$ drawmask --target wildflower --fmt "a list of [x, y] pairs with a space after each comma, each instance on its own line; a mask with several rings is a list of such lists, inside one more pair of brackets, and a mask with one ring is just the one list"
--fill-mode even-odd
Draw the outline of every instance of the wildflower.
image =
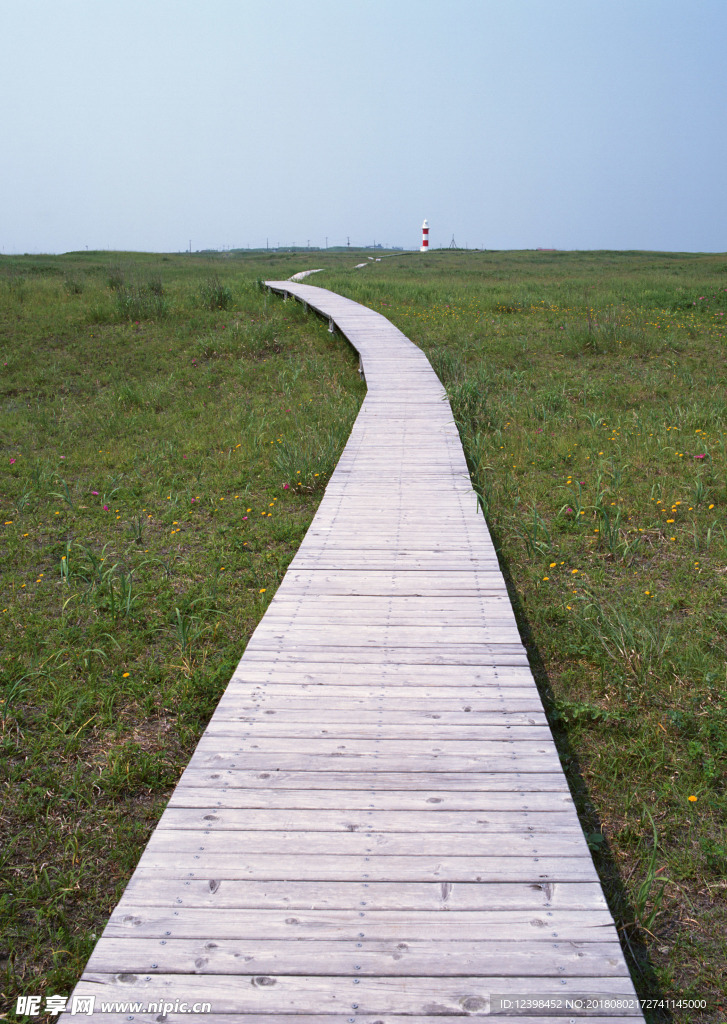
[[687, 799], [691, 802], [696, 802], [698, 798], [697, 797], [696, 795], [690, 795]]
[[549, 567], [551, 568], [556, 566], [556, 565], [555, 561], [554, 563], [550, 563]]
[[694, 455], [695, 460], [702, 460], [706, 457], [705, 454]]
[[266, 592], [266, 588], [263, 588], [259, 590], [259, 593], [264, 593]]
[[103, 505], [103, 510], [109, 511], [109, 506], [107, 505]]
[[10, 458], [9, 462], [11, 465], [15, 463], [16, 461], [16, 459], [14, 458]]
[[99, 492], [95, 491], [92, 491], [91, 494], [97, 496], [99, 495]]
[[126, 672], [122, 674], [122, 677], [125, 678], [129, 676], [131, 674], [128, 672]]
[[286, 484], [283, 484], [283, 489], [290, 489], [290, 485], [288, 483], [284, 483]]

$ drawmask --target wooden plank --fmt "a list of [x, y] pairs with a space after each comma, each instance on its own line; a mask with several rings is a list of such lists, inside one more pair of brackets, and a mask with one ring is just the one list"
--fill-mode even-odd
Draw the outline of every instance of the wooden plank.
[[182, 896], [185, 907], [222, 907], [230, 909], [282, 909], [293, 910], [346, 909], [365, 901], [370, 910], [421, 910], [498, 911], [511, 910], [527, 911], [609, 909], [598, 883], [501, 883], [403, 882], [277, 881], [209, 879], [132, 878], [119, 905], [175, 907], [177, 898]]
[[416, 833], [429, 838], [435, 832], [466, 834], [468, 843], [471, 836], [498, 833], [575, 833], [580, 838], [582, 831], [574, 808], [537, 811], [529, 810], [458, 811], [438, 809], [396, 811], [371, 809], [301, 809], [279, 808], [265, 809], [245, 808], [241, 809], [210, 805], [198, 809], [175, 806], [166, 809], [157, 827], [161, 830], [170, 829], [256, 832], [261, 831], [320, 833], [359, 832], [373, 831], [377, 833]]
[[193, 772], [189, 770], [177, 786], [169, 802], [169, 807], [205, 808], [219, 806], [227, 808], [243, 808], [316, 809], [344, 807], [350, 812], [358, 809], [413, 810], [440, 811], [445, 810], [487, 812], [495, 810], [553, 811], [572, 807], [572, 798], [568, 792], [525, 792], [513, 790], [506, 792], [459, 792], [428, 788], [420, 790], [353, 790], [349, 788], [329, 789], [266, 789], [237, 788], [232, 785], [222, 786], [205, 785], [197, 781]]
[[547, 910], [461, 911], [370, 910], [365, 899], [347, 910], [229, 909], [220, 906], [211, 914], [208, 908], [187, 907], [181, 898], [176, 901], [178, 909], [134, 905], [129, 901], [119, 904], [112, 914], [105, 931], [107, 937], [188, 938], [242, 939], [294, 939], [302, 941], [324, 937], [329, 940], [354, 942], [363, 935], [372, 941], [425, 941], [436, 934], [438, 941], [496, 941], [502, 943], [529, 941], [550, 942], [566, 933], [570, 942], [617, 941], [612, 918], [608, 910], [589, 908], [584, 911]]
[[133, 943], [108, 935], [97, 947], [88, 964], [88, 972], [113, 974], [122, 961], [128, 973], [151, 974], [167, 973], [241, 976], [280, 973], [309, 975], [316, 974], [354, 976], [454, 976], [465, 974], [484, 976], [500, 972], [512, 977], [580, 977], [584, 976], [625, 977], [626, 966], [613, 942], [570, 941], [565, 944], [523, 940], [509, 944], [505, 960], [501, 943], [490, 941], [379, 941], [367, 938], [355, 943], [331, 940], [245, 940], [218, 938], [168, 938], [162, 947], [158, 939], [135, 937]]
[[121, 978], [88, 971], [78, 985], [77, 994], [94, 994], [99, 1000], [127, 1002], [131, 999], [156, 999], [192, 1003], [209, 999], [215, 1013], [267, 1014], [340, 1013], [342, 1009], [373, 1013], [421, 1014], [437, 1024], [443, 1014], [487, 1016], [492, 995], [552, 994], [556, 998], [585, 993], [610, 997], [635, 995], [630, 978], [620, 977], [536, 978], [514, 978], [505, 976], [419, 977], [379, 977], [343, 978], [334, 976], [256, 975], [252, 984], [241, 985], [235, 976], [214, 974], [208, 982], [201, 975], [125, 975]]
[[[523, 759], [541, 755], [556, 756], [556, 750], [548, 731], [537, 727], [513, 727], [500, 729], [496, 738], [472, 740], [458, 736], [454, 739], [413, 739], [385, 733], [379, 738], [373, 736], [365, 739], [303, 735], [297, 737], [294, 744], [289, 743], [289, 737], [263, 736], [251, 729], [249, 736], [242, 736], [242, 730], [230, 731], [227, 735], [206, 731], [196, 750], [202, 754], [212, 751], [220, 753], [288, 753], [293, 746], [295, 754], [310, 754], [314, 756], [337, 756], [344, 757], [377, 755], [381, 757], [390, 756], [400, 758], [402, 766], [408, 761], [424, 757], [475, 758], [483, 759], [489, 756], [513, 755]], [[519, 735], [524, 729], [537, 730], [537, 737], [520, 739]]]
[[383, 709], [379, 720], [368, 723], [337, 721], [315, 725], [315, 716], [300, 716], [286, 723], [263, 719], [252, 721], [248, 715], [245, 720], [232, 720], [219, 715], [214, 716], [207, 728], [207, 735], [214, 738], [281, 739], [305, 737], [305, 742], [335, 736], [336, 740], [381, 740], [382, 736], [390, 737], [393, 732], [396, 738], [392, 742], [414, 741], [453, 742], [465, 741], [465, 750], [476, 750], [476, 746], [468, 746], [486, 741], [507, 742], [514, 740], [546, 743], [551, 741], [551, 734], [546, 722], [538, 725], [513, 721], [487, 725], [465, 723], [452, 725], [436, 721], [407, 725], [402, 722], [394, 729]]
[[311, 770], [261, 771], [232, 768], [211, 770], [189, 766], [181, 776], [180, 785], [197, 787], [225, 785], [227, 791], [238, 788], [256, 792], [268, 791], [272, 794], [278, 791], [307, 791], [315, 795], [315, 791], [332, 789], [370, 793], [374, 799], [376, 794], [399, 790], [415, 795], [470, 794], [503, 794], [510, 800], [513, 796], [528, 793], [560, 793], [563, 799], [570, 799], [570, 791], [559, 764], [556, 770], [549, 772], [520, 772], [516, 771], [467, 773], [463, 772], [399, 772], [373, 771], [347, 772], [336, 770], [316, 772]]
[[[134, 1024], [159, 1024], [159, 1016], [164, 1008], [164, 1024], [352, 1024], [351, 1012], [318, 1014], [298, 1013], [293, 1016], [255, 1012], [253, 1017], [245, 1013], [196, 1013], [183, 1010], [174, 1011], [175, 1005], [178, 1009], [181, 1003], [171, 1001], [171, 996], [169, 1001], [147, 1013], [134, 1011]], [[434, 1019], [429, 1013], [426, 1017], [418, 1015], [387, 1013], [384, 1017], [379, 1013], [358, 1013], [352, 1020], [357, 1024], [462, 1024], [463, 1017], [461, 1013], [454, 1016], [438, 1014]], [[84, 1015], [84, 1021], [93, 1024], [129, 1024], [129, 1012], [119, 1013], [110, 1009], [98, 1014]], [[574, 1017], [531, 1015], [515, 1017], [517, 1024], [573, 1024]], [[634, 1024], [634, 1017], [617, 1015], [595, 1017], [588, 1014], [588, 1024]]]
[[363, 721], [372, 721], [385, 710], [387, 722], [395, 726], [405, 720], [416, 722], [432, 719], [451, 724], [468, 722], [493, 724], [498, 721], [521, 721], [536, 724], [546, 721], [537, 690], [523, 692], [529, 695], [514, 698], [497, 689], [486, 698], [480, 696], [469, 704], [466, 698], [457, 700], [457, 692], [452, 698], [447, 690], [425, 698], [402, 698], [383, 687], [375, 689], [367, 688], [365, 695], [350, 689], [347, 695], [330, 698], [327, 689], [325, 702], [321, 692], [308, 683], [298, 687], [284, 687], [282, 692], [277, 688], [281, 685], [273, 683], [268, 687], [236, 689], [221, 700], [215, 715], [225, 718], [248, 715], [254, 720], [267, 717], [282, 721], [302, 721], [311, 716], [321, 723], [349, 719], [352, 713], [360, 715]]
[[383, 772], [435, 773], [439, 771], [445, 773], [460, 772], [469, 777], [472, 773], [499, 772], [544, 773], [560, 770], [560, 762], [554, 749], [551, 753], [529, 752], [527, 759], [518, 756], [517, 752], [507, 750], [508, 745], [503, 745], [503, 752], [474, 755], [458, 753], [423, 756], [398, 752], [392, 754], [345, 751], [322, 752], [318, 754], [290, 752], [285, 750], [261, 752], [253, 750], [233, 753], [219, 750], [218, 745], [213, 745], [212, 750], [197, 748], [188, 764], [197, 769], [210, 768], [220, 770], [236, 768], [265, 772], [322, 772], [330, 768], [339, 771], [370, 773], [375, 767]]
[[157, 828], [149, 840], [148, 850], [158, 853], [204, 853], [205, 857], [223, 853], [281, 855], [293, 853], [313, 857], [320, 855], [361, 856], [415, 856], [420, 854], [425, 844], [429, 856], [457, 856], [465, 846], [469, 857], [492, 856], [582, 857], [590, 861], [591, 857], [582, 833], [552, 832], [534, 828], [531, 832], [511, 832], [507, 841], [498, 833], [485, 834], [469, 833], [464, 840], [462, 834], [432, 832], [425, 837], [418, 833], [279, 831], [212, 830], [198, 831], [194, 830]]
[[[235, 725], [237, 729], [250, 727], [256, 734], [269, 734], [273, 729], [286, 730], [300, 726], [311, 730], [310, 735], [316, 735], [316, 726], [323, 730], [334, 730], [339, 737], [345, 735], [347, 729], [361, 737], [361, 730], [385, 722], [387, 730], [395, 729], [398, 736], [403, 730], [410, 736], [425, 736], [432, 732], [446, 738], [453, 729], [459, 730], [457, 734], [478, 738], [488, 738], [483, 729], [522, 727], [528, 726], [547, 727], [544, 713], [530, 710], [521, 712], [499, 710], [483, 711], [425, 711], [421, 709], [391, 710], [389, 704], [370, 711], [372, 701], [363, 702], [361, 709], [350, 705], [334, 709], [327, 703], [322, 708], [319, 702], [312, 702], [308, 708], [291, 709], [286, 701], [280, 700], [275, 708], [270, 704], [267, 709], [245, 702], [239, 704], [227, 701], [220, 705], [214, 715], [213, 721], [218, 728], [222, 723]], [[356, 715], [356, 725], [350, 725], [352, 710]]]
[[476, 644], [440, 645], [433, 649], [422, 649], [418, 647], [400, 648], [388, 646], [351, 648], [341, 645], [309, 645], [257, 644], [249, 643], [245, 655], [249, 663], [273, 661], [277, 664], [320, 663], [331, 662], [341, 666], [342, 671], [353, 665], [365, 666], [380, 665], [389, 668], [395, 665], [465, 666], [501, 668], [505, 667], [528, 666], [527, 656], [523, 648], [512, 645]]
[[520, 856], [512, 852], [503, 857], [501, 840], [496, 854], [460, 856], [432, 852], [420, 840], [417, 854], [388, 855], [319, 853], [312, 857], [304, 853], [249, 853], [242, 851], [220, 853], [171, 847], [165, 850], [147, 847], [137, 869], [137, 877], [161, 877], [222, 879], [293, 880], [381, 881], [518, 882], [570, 882], [595, 881], [597, 877], [590, 856]]

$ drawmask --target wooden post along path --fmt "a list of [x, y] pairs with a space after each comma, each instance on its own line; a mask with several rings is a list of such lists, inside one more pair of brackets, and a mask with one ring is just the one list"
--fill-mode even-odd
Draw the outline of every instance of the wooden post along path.
[[274, 291], [294, 296], [331, 321], [359, 352], [369, 390], [318, 513], [246, 651], [73, 995], [95, 995], [93, 1018], [106, 1021], [266, 1024], [446, 1024], [503, 1010], [520, 1023], [586, 1020], [612, 1024], [643, 1018], [557, 755], [444, 391], [423, 353], [382, 315], [323, 289], [289, 281], [267, 283]]

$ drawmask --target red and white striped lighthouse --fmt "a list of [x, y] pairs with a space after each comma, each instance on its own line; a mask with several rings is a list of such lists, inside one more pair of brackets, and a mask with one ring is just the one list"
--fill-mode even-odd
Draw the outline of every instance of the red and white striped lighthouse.
[[427, 252], [429, 245], [429, 228], [428, 221], [425, 219], [422, 226], [422, 239], [420, 251], [423, 252]]

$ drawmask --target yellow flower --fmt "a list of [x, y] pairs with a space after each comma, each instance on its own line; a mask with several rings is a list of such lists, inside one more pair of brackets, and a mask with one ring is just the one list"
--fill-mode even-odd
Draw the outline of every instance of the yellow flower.
[[263, 588], [259, 590], [259, 593], [264, 593], [266, 592], [266, 588]]
[[552, 563], [550, 563], [549, 567], [551, 568], [556, 566], [556, 563], [554, 562]]
[[577, 569], [573, 569], [572, 571], [571, 569], [571, 574], [576, 574], [580, 571]]
[[696, 802], [698, 798], [697, 797], [696, 795], [690, 795], [687, 799], [691, 802]]
[[125, 678], [129, 676], [131, 674], [128, 672], [126, 672], [122, 674], [122, 677]]
[[550, 577], [546, 576], [544, 578], [543, 576], [543, 581], [548, 581]]

